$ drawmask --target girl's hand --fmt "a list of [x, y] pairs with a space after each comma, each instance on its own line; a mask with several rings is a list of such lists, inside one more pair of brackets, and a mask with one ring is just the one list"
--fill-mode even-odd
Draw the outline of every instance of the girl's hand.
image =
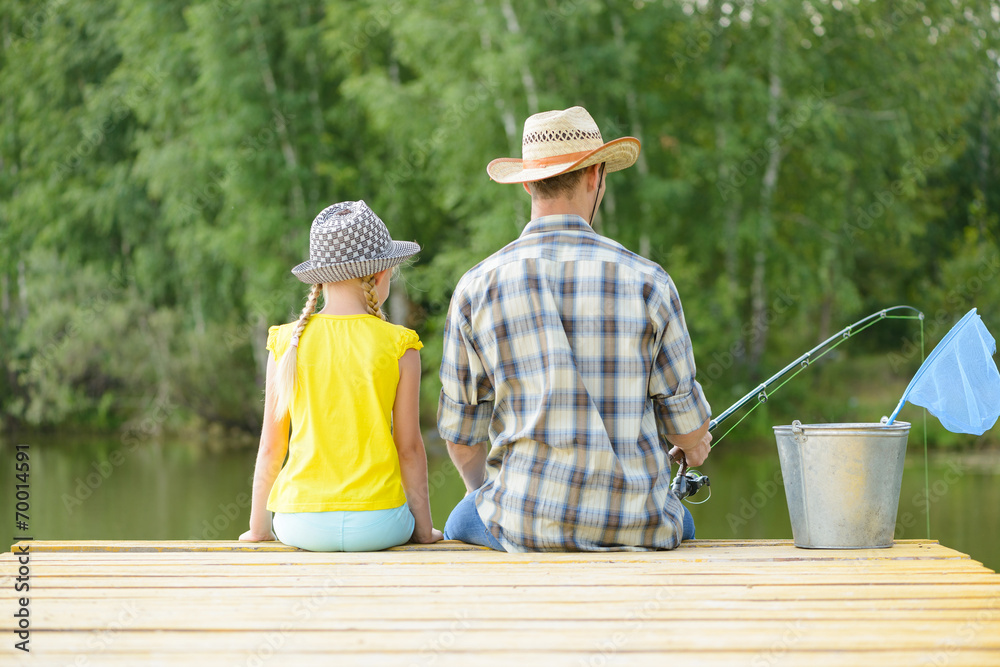
[[239, 537], [239, 541], [248, 541], [252, 542], [267, 541], [276, 541], [277, 539], [273, 532], [274, 531], [269, 531], [265, 534], [256, 533], [252, 530], [248, 530]]
[[443, 540], [443, 535], [442, 531], [432, 528], [429, 535], [421, 535], [415, 530], [411, 538], [412, 542], [420, 544], [429, 544]]

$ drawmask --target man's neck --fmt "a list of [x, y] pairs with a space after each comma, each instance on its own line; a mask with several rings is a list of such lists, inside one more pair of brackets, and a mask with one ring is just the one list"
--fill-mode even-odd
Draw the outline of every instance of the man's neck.
[[551, 215], [577, 215], [589, 224], [590, 220], [592, 201], [588, 204], [576, 199], [559, 198], [553, 199], [545, 199], [533, 198], [531, 206], [531, 219], [536, 219], [540, 217]]
[[[538, 197], [532, 194], [531, 219], [552, 215], [576, 215], [582, 218], [587, 223], [592, 225], [597, 206], [601, 198], [604, 179], [604, 169], [602, 164], [599, 172], [596, 165], [587, 168], [582, 181], [578, 182], [577, 187], [569, 194], [549, 199]], [[531, 188], [524, 184], [524, 189], [531, 193]]]

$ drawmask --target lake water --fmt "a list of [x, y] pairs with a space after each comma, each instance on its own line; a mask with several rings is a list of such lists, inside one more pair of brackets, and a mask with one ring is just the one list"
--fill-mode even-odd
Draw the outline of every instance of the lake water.
[[[65, 437], [33, 435], [0, 444], [0, 525], [9, 536], [30, 535], [39, 540], [129, 540], [236, 539], [247, 527], [255, 448], [222, 449], [213, 452], [196, 445], [113, 437], [68, 441]], [[775, 444], [763, 443], [753, 447], [728, 439], [701, 470], [711, 478], [712, 498], [705, 504], [691, 507], [699, 538], [792, 538]], [[929, 476], [930, 488], [931, 537], [970, 556], [995, 570], [1000, 569], [1000, 452], [969, 454], [932, 454]], [[925, 538], [923, 457], [912, 444], [904, 474], [897, 523], [896, 538]], [[436, 527], [442, 527], [450, 509], [461, 499], [464, 489], [458, 474], [442, 454], [441, 443], [429, 442], [432, 507]], [[17, 443], [28, 445], [30, 471], [29, 530], [15, 529], [15, 463]]]

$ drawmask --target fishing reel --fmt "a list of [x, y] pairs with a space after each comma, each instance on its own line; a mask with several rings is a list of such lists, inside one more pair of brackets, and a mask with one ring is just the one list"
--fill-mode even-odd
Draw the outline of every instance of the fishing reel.
[[681, 452], [679, 462], [679, 469], [677, 474], [671, 482], [671, 489], [678, 499], [682, 499], [693, 496], [704, 486], [710, 486], [710, 482], [709, 478], [694, 471], [689, 471], [687, 465], [686, 456]]

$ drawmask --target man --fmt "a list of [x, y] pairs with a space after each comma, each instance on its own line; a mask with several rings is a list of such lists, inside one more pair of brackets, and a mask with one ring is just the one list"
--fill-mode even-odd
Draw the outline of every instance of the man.
[[[693, 519], [670, 489], [670, 454], [699, 466], [710, 452], [709, 406], [695, 377], [695, 362], [679, 299], [670, 277], [660, 266], [595, 233], [591, 225], [604, 193], [605, 174], [632, 166], [638, 156], [639, 141], [631, 136], [604, 143], [596, 123], [582, 107], [533, 115], [524, 124], [522, 159], [495, 159], [486, 169], [498, 183], [522, 183], [531, 197], [531, 218], [519, 238], [465, 273], [451, 299], [444, 337], [438, 427], [469, 492], [448, 518], [444, 536], [505, 551], [670, 549], [694, 535]], [[674, 446], [669, 453], [661, 438]]]

